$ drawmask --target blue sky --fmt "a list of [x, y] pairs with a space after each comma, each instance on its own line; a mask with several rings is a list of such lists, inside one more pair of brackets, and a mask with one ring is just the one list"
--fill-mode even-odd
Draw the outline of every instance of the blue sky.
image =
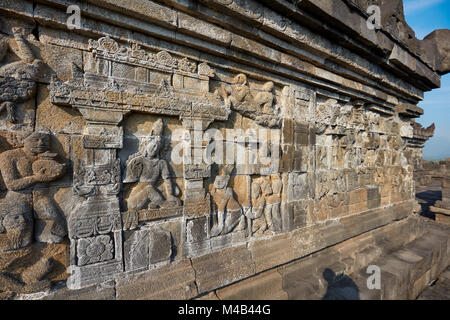
[[[426, 127], [430, 125], [434, 122], [436, 126], [435, 136], [428, 141], [425, 145], [424, 152], [424, 158], [428, 160], [439, 160], [450, 156], [450, 74], [441, 78], [441, 88], [425, 93], [425, 100], [418, 105], [425, 110], [425, 114], [417, 121]], [[422, 39], [431, 32], [436, 29], [450, 29], [450, 0], [404, 0], [404, 6], [406, 19], [408, 23], [414, 30], [418, 39]]]

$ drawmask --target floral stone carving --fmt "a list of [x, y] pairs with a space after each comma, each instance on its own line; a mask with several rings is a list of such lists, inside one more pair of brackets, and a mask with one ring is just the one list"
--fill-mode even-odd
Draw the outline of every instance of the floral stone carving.
[[114, 249], [114, 245], [112, 240], [109, 235], [103, 235], [95, 237], [87, 238], [83, 238], [78, 240], [77, 252], [78, 258], [78, 265], [81, 266], [107, 261], [113, 259]]

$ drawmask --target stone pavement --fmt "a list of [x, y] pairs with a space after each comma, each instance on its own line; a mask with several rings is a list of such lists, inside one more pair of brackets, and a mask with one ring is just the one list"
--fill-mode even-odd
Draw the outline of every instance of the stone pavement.
[[450, 267], [443, 273], [442, 273], [438, 280], [432, 283], [428, 288], [424, 290], [418, 298], [418, 300], [450, 300]]

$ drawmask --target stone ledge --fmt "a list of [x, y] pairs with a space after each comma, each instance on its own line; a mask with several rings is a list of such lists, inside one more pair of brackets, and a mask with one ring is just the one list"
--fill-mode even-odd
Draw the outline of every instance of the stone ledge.
[[[181, 41], [192, 45], [197, 43], [202, 50], [212, 51], [216, 54], [234, 56], [236, 59], [239, 55], [232, 55], [224, 48], [212, 45], [211, 41], [228, 46], [229, 42], [228, 37], [229, 31], [219, 32], [224, 34], [226, 38], [218, 37], [216, 32], [213, 36], [204, 21], [189, 16], [190, 20], [195, 19], [195, 24], [199, 26], [195, 31], [189, 30], [181, 26], [174, 25], [171, 18], [174, 12], [168, 8], [155, 4], [159, 10], [165, 10], [169, 12], [168, 14], [158, 15], [152, 14], [147, 17], [157, 25], [144, 25], [148, 22], [143, 22], [139, 20], [135, 21], [137, 17], [145, 14], [148, 10], [138, 11], [140, 5], [130, 6], [121, 6], [123, 4], [111, 6], [111, 1], [96, 1], [95, 4], [115, 11], [106, 15], [100, 14], [100, 6], [96, 9], [92, 6], [82, 6], [82, 11], [88, 18], [84, 18], [85, 24], [79, 32], [92, 34], [95, 29], [91, 17], [98, 19], [106, 19], [108, 23], [112, 23], [115, 25], [123, 25], [128, 22], [129, 27], [138, 28], [150, 32], [155, 35], [171, 41]], [[382, 69], [366, 65], [357, 67], [354, 71], [349, 73], [344, 70], [349, 67], [353, 69], [356, 67], [356, 63], [363, 58], [360, 57], [346, 58], [341, 62], [342, 66], [337, 69], [330, 68], [324, 61], [314, 62], [314, 64], [320, 63], [325, 69], [320, 69], [313, 65], [307, 62], [309, 58], [302, 56], [305, 61], [301, 63], [307, 67], [305, 70], [296, 70], [296, 72], [312, 71], [317, 76], [323, 75], [328, 81], [340, 73], [344, 76], [338, 85], [342, 85], [357, 88], [358, 86], [352, 85], [353, 73], [357, 72], [374, 79], [379, 83], [373, 87], [372, 80], [366, 79], [359, 79], [360, 84], [364, 83], [361, 88], [360, 94], [366, 92], [379, 97], [381, 93], [386, 90], [386, 85], [389, 85], [394, 91], [388, 93], [395, 96], [400, 91], [406, 94], [413, 94], [415, 99], [421, 99], [421, 93], [416, 91], [411, 84], [398, 86], [404, 80], [398, 79], [391, 81], [387, 75], [381, 79], [377, 73], [385, 73]], [[52, 25], [65, 30], [65, 15], [57, 10], [39, 4], [36, 8], [33, 17], [43, 25]], [[272, 59], [272, 57], [279, 57], [280, 53], [279, 49], [267, 47], [274, 43], [274, 39], [270, 40], [259, 39], [257, 43], [249, 38], [244, 37], [245, 43], [250, 42], [264, 49], [255, 51], [252, 46], [238, 46], [238, 50], [250, 49], [250, 54], [254, 54], [271, 53], [264, 58], [271, 58], [272, 65], [274, 60], [278, 63], [289, 60]], [[295, 59], [295, 55], [302, 50], [297, 46], [291, 50], [291, 44], [288, 42], [281, 44], [282, 51], [289, 49], [289, 54], [281, 53], [283, 56]], [[129, 38], [129, 35], [123, 32], [119, 27], [111, 25], [109, 29], [114, 30], [115, 37], [120, 35], [124, 38]], [[344, 58], [341, 54], [334, 54], [330, 52], [325, 54], [339, 60]], [[292, 64], [293, 63], [284, 66], [291, 69], [299, 68], [298, 63]], [[238, 43], [234, 40], [240, 39], [240, 35], [234, 34], [234, 39], [232, 43]], [[279, 38], [283, 33], [271, 27], [276, 33]], [[51, 2], [61, 5], [61, 0], [51, 0]], [[309, 46], [317, 45], [317, 41], [310, 41]], [[179, 31], [175, 34], [170, 27], [178, 28]], [[335, 73], [331, 78], [328, 69]], [[206, 39], [208, 43], [201, 42], [200, 39]], [[373, 72], [374, 68], [378, 69], [376, 74]], [[261, 37], [260, 32], [254, 33]], [[245, 58], [240, 61], [245, 61], [249, 59]], [[104, 33], [108, 27], [101, 31]], [[262, 65], [264, 64], [258, 63], [254, 65]], [[201, 32], [206, 29], [208, 32]], [[190, 33], [194, 37], [189, 37]], [[185, 17], [181, 13], [181, 17]], [[121, 19], [119, 15], [123, 16]]]
[[[199, 293], [212, 290], [246, 278], [258, 273], [290, 262], [369, 231], [386, 225], [394, 221], [406, 218], [412, 210], [412, 202], [406, 202], [388, 209], [381, 209], [368, 211], [363, 215], [350, 216], [333, 223], [327, 223], [321, 226], [315, 226], [298, 229], [286, 234], [275, 236], [268, 240], [257, 240], [248, 244], [248, 249], [244, 246], [228, 249], [225, 255], [228, 259], [224, 257], [214, 262], [215, 268], [210, 268], [213, 274], [205, 273], [208, 260], [211, 264], [213, 259], [217, 259], [217, 255], [222, 256], [221, 252], [211, 254], [193, 259], [193, 266], [197, 273], [197, 281], [200, 275]], [[248, 263], [243, 263], [246, 267], [242, 270], [242, 264], [235, 264], [236, 260], [229, 258], [236, 255], [241, 257]]]
[[[274, 295], [280, 299], [321, 299], [325, 296], [339, 299], [346, 298], [341, 289], [348, 287], [351, 282], [356, 289], [360, 299], [416, 299], [431, 281], [437, 278], [450, 263], [450, 244], [449, 239], [450, 229], [437, 226], [433, 223], [429, 223], [418, 217], [409, 218], [370, 232], [362, 237], [351, 239], [337, 246], [325, 250], [273, 270], [264, 272], [256, 276], [215, 291], [218, 299], [269, 299]], [[373, 250], [362, 250], [364, 242], [374, 246], [374, 236], [387, 232], [392, 240], [397, 241], [391, 237], [400, 232], [401, 227], [414, 230], [415, 239], [407, 244], [400, 242], [395, 245], [400, 248], [392, 251], [392, 246], [385, 246], [383, 241], [377, 244], [378, 251], [374, 254]], [[381, 282], [382, 286], [381, 290], [368, 290], [366, 283], [368, 275], [366, 271], [367, 265], [377, 265], [382, 269]], [[326, 281], [322, 280], [325, 270], [331, 270], [335, 274], [344, 273], [348, 275], [327, 289]], [[355, 254], [354, 250], [355, 246], [359, 248], [357, 259], [365, 259], [365, 266], [354, 268], [348, 266], [349, 261], [355, 260], [350, 253]], [[341, 251], [348, 246], [348, 250]], [[266, 290], [271, 286], [273, 290]]]
[[64, 286], [61, 288], [56, 288], [43, 298], [43, 300], [115, 300], [115, 294], [114, 281], [109, 281], [109, 282], [99, 285], [89, 287], [77, 290], [71, 290]]
[[450, 267], [446, 269], [446, 270], [432, 286], [429, 285], [430, 282], [427, 283], [428, 287], [420, 294], [418, 300], [450, 300]]
[[167, 300], [183, 300], [190, 299], [198, 295], [197, 288], [195, 282], [196, 275], [189, 259], [184, 259], [156, 269], [147, 271], [141, 273], [125, 275], [116, 279], [116, 298], [120, 300], [142, 300], [146, 299]]
[[[284, 279], [290, 274], [294, 276], [298, 271], [289, 271], [290, 265], [294, 265], [307, 259], [311, 264], [301, 264], [302, 274], [306, 274], [310, 271], [317, 277], [324, 269], [328, 261], [338, 261], [330, 257], [339, 258], [340, 255], [335, 247], [324, 250], [325, 254], [320, 250], [344, 241], [351, 241], [360, 237], [365, 237], [367, 232], [378, 232], [386, 229], [390, 230], [394, 227], [391, 222], [403, 224], [408, 221], [408, 227], [416, 232], [414, 216], [406, 219], [408, 211], [407, 207], [411, 206], [411, 201], [396, 205], [390, 210], [382, 209], [369, 211], [363, 216], [358, 215], [347, 217], [340, 222], [327, 223], [322, 226], [307, 227], [274, 237], [269, 240], [258, 240], [242, 246], [228, 248], [199, 257], [179, 260], [142, 272], [125, 274], [115, 279], [115, 286], [107, 285], [90, 287], [73, 291], [63, 287], [49, 294], [44, 294], [43, 299], [91, 299], [97, 296], [104, 299], [191, 299], [199, 295], [217, 290], [217, 296], [237, 298], [240, 293], [231, 287], [240, 284], [242, 280], [250, 286], [243, 294], [250, 299], [257, 291], [262, 300], [264, 291], [258, 290], [259, 286], [279, 287], [275, 296], [281, 299], [290, 298], [298, 295], [294, 286], [291, 293], [285, 291], [281, 286], [279, 276], [266, 270], [276, 268], [284, 275], [283, 281], [292, 282]], [[311, 286], [311, 292], [318, 289], [312, 279], [293, 280], [303, 282]], [[359, 224], [360, 219], [367, 220], [368, 217], [379, 217], [371, 220], [360, 229], [354, 227]], [[347, 270], [346, 264], [339, 263], [333, 266], [342, 271]], [[258, 284], [253, 284], [252, 279], [260, 273]], [[267, 273], [272, 275], [267, 279], [263, 275]], [[302, 290], [301, 297], [307, 297]], [[302, 258], [312, 254], [312, 258]], [[282, 268], [283, 264], [289, 264]]]
[[432, 206], [431, 205], [430, 210], [436, 213], [441, 214], [446, 216], [450, 216], [450, 210], [448, 209]]

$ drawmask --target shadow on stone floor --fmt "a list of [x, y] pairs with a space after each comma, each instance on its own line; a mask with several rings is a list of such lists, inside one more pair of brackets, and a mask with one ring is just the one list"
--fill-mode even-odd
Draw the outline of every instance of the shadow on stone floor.
[[323, 272], [323, 277], [328, 283], [327, 287], [327, 291], [321, 300], [360, 300], [360, 296], [358, 287], [352, 279], [344, 274], [335, 274], [332, 270], [327, 268]]
[[436, 218], [435, 217], [434, 213], [430, 211], [430, 207], [435, 205], [436, 201], [441, 200], [442, 198], [442, 190], [431, 189], [430, 190], [418, 191], [420, 192], [416, 193], [416, 197], [418, 200], [421, 206], [421, 215], [423, 216], [434, 220]]

